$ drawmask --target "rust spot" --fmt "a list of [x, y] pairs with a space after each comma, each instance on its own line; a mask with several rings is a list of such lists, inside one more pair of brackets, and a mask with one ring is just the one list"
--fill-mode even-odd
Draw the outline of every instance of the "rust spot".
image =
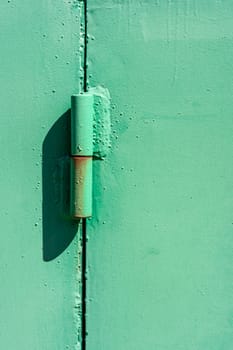
[[86, 161], [86, 160], [94, 158], [91, 156], [72, 156], [72, 158], [76, 163], [76, 161], [81, 163]]
[[73, 156], [71, 159], [71, 213], [74, 218], [83, 218], [91, 216], [92, 198], [92, 156]]

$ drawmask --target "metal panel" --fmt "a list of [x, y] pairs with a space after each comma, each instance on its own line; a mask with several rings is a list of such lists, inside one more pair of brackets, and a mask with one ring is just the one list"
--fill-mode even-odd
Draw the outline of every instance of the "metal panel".
[[78, 238], [72, 241], [77, 231], [78, 223], [73, 223], [68, 217], [65, 209], [70, 200], [67, 198], [69, 179], [70, 127], [70, 95], [79, 91], [80, 59], [79, 46], [80, 8], [67, 1], [54, 1], [5, 0], [0, 2], [1, 31], [0, 35], [1, 49], [1, 110], [0, 123], [1, 157], [0, 186], [1, 190], [0, 203], [0, 223], [1, 227], [0, 242], [1, 249], [0, 258], [0, 349], [37, 350], [52, 350], [79, 349], [80, 306], [78, 254]]
[[94, 163], [94, 217], [89, 225], [88, 258], [89, 270], [87, 284], [88, 289], [87, 350], [151, 349], [166, 350], [231, 350], [233, 346], [232, 320], [233, 316], [233, 233], [232, 229], [233, 191], [232, 181], [233, 167], [232, 157], [233, 151], [233, 86], [232, 82], [233, 70], [233, 1], [158, 1], [154, 0], [140, 1], [89, 0], [88, 7], [89, 20], [88, 71], [91, 86], [101, 85], [108, 87], [112, 98], [112, 151], [105, 161]]

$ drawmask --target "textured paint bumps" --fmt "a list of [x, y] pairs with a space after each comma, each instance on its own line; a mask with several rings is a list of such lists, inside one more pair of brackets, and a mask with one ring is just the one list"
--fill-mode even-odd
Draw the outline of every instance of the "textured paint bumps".
[[76, 3], [60, 0], [31, 1], [27, 0], [3, 0], [0, 4], [1, 30], [0, 34], [1, 54], [0, 78], [1, 82], [1, 110], [0, 123], [1, 157], [0, 186], [1, 190], [0, 205], [0, 225], [1, 229], [0, 240], [1, 251], [0, 256], [0, 349], [37, 350], [51, 350], [80, 349], [80, 295], [79, 236], [72, 242], [79, 226], [68, 219], [64, 209], [69, 202], [67, 198], [69, 179], [67, 172], [69, 165], [68, 157], [70, 150], [70, 95], [79, 92], [80, 60], [79, 43], [80, 33], [80, 10]]
[[93, 94], [94, 98], [94, 113], [93, 148], [94, 156], [100, 159], [106, 157], [110, 150], [111, 146], [111, 119], [110, 100], [111, 102], [110, 94], [107, 88], [105, 88], [102, 86], [98, 86], [89, 88], [89, 92]]
[[170, 350], [233, 350], [233, 258], [233, 165], [232, 161], [233, 147], [233, 6], [232, 1], [170, 1], [88, 0], [88, 74], [91, 86], [106, 86], [111, 93], [112, 150], [105, 160], [94, 162], [94, 216], [89, 224], [88, 263], [87, 350], [147, 349]]

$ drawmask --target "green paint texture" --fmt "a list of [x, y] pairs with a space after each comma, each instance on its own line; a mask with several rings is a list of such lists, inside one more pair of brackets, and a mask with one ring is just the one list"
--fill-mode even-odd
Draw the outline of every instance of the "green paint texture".
[[94, 112], [93, 107], [94, 99], [92, 94], [85, 93], [81, 94], [76, 94], [71, 97], [71, 154], [79, 156], [93, 156], [93, 116]]
[[108, 89], [102, 86], [97, 86], [89, 88], [89, 93], [92, 93], [94, 98], [94, 110], [93, 133], [93, 154], [95, 158], [100, 159], [105, 158], [108, 154], [111, 148], [111, 113], [110, 104], [111, 98]]
[[93, 219], [89, 222], [87, 300], [87, 350], [147, 349], [170, 350], [232, 350], [233, 346], [233, 181], [233, 63], [233, 1], [207, 1], [106, 0], [88, 0], [88, 73], [90, 86], [106, 86], [111, 93], [112, 147], [104, 161], [94, 161], [94, 208]]
[[[88, 86], [95, 86], [94, 154], [102, 160], [93, 161], [94, 191], [94, 217], [88, 224], [87, 334], [86, 341], [88, 350], [150, 349], [167, 350], [232, 350], [233, 344], [233, 230], [233, 189], [232, 185], [233, 121], [233, 6], [232, 1], [138, 0], [88, 0]], [[1, 229], [0, 242], [2, 249], [0, 256], [1, 286], [0, 349], [49, 350], [80, 349], [81, 306], [80, 285], [80, 240], [77, 223], [69, 219], [69, 207], [70, 95], [78, 93], [83, 86], [84, 40], [84, 8], [82, 2], [43, 0], [39, 2], [10, 0], [0, 3], [1, 29], [1, 144]], [[110, 98], [108, 90], [111, 94], [111, 122], [110, 117]]]
[[81, 46], [80, 21], [81, 9], [77, 4], [66, 1], [44, 0], [40, 1], [18, 0], [0, 2], [1, 31], [0, 35], [1, 49], [1, 116], [0, 120], [1, 144], [1, 162], [0, 181], [1, 191], [0, 204], [1, 208], [0, 215], [1, 230], [0, 241], [1, 248], [0, 261], [1, 286], [0, 291], [0, 349], [37, 350], [51, 350], [80, 349], [80, 269], [79, 262], [80, 242], [79, 235], [74, 239], [79, 225], [68, 219], [64, 208], [68, 208], [69, 178], [68, 174], [70, 146], [70, 96], [75, 93], [79, 93], [82, 73], [79, 46]]

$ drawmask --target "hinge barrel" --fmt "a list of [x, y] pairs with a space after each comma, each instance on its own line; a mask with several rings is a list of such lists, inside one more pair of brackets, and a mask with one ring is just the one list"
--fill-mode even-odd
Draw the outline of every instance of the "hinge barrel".
[[85, 157], [72, 157], [71, 162], [71, 212], [73, 217], [78, 219], [79, 218], [84, 218], [92, 216], [92, 157]]
[[82, 94], [72, 95], [71, 100], [71, 154], [78, 156], [93, 156], [93, 95], [86, 93]]
[[70, 185], [71, 191], [70, 195], [71, 201], [71, 214], [73, 218], [84, 218], [92, 216], [92, 172], [93, 150], [93, 95], [86, 93], [76, 95], [72, 95], [71, 100], [71, 187]]

